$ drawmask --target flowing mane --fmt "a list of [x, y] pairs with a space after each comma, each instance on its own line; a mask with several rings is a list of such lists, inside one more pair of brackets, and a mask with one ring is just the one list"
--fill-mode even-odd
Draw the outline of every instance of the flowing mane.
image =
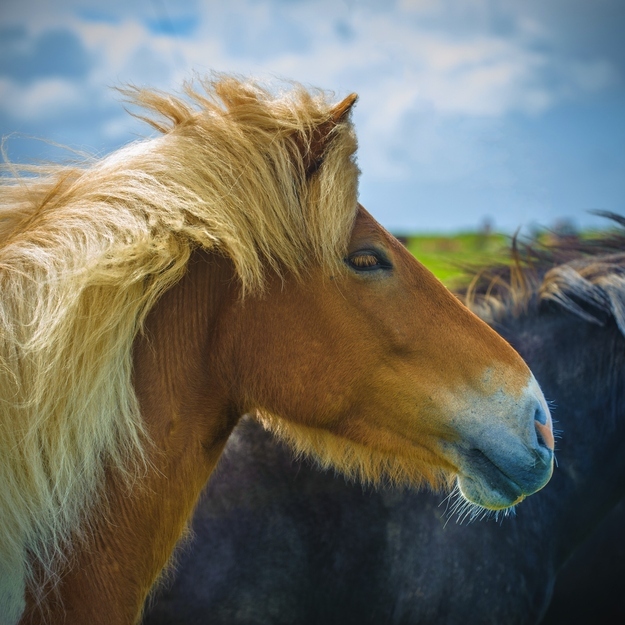
[[554, 302], [592, 323], [602, 324], [606, 318], [613, 317], [621, 332], [625, 334], [625, 245], [625, 218], [609, 212], [597, 212], [621, 227], [590, 238], [557, 241], [547, 245], [512, 243], [512, 262], [484, 269], [476, 274], [462, 296], [468, 305], [485, 320], [495, 325], [508, 315], [518, 315], [542, 302]]
[[332, 108], [324, 93], [311, 94], [299, 86], [277, 96], [253, 83], [228, 77], [202, 82], [203, 92], [187, 87], [185, 97], [132, 88], [125, 94], [149, 113], [148, 121], [162, 136], [131, 145], [103, 159], [80, 166], [8, 166], [0, 184], [0, 391], [2, 399], [0, 426], [0, 560], [30, 579], [34, 573], [30, 561], [52, 575], [55, 562], [73, 538], [88, 531], [88, 513], [101, 498], [105, 467], [125, 473], [130, 483], [146, 466], [146, 439], [132, 382], [132, 346], [146, 316], [160, 296], [183, 276], [192, 251], [198, 247], [218, 252], [232, 261], [244, 294], [262, 291], [266, 269], [300, 275], [311, 262], [333, 264], [343, 258], [357, 208], [356, 140], [349, 122], [336, 123], [321, 166], [307, 158], [317, 138], [315, 129], [331, 120]]

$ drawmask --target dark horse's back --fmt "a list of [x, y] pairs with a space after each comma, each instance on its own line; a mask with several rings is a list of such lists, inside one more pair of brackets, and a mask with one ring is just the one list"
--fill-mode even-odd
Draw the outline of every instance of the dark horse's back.
[[[344, 482], [343, 478], [292, 460], [292, 454], [251, 419], [242, 423], [235, 435], [235, 450], [230, 449], [206, 492], [193, 523], [195, 538], [180, 554], [174, 584], [160, 592], [145, 624], [292, 625], [356, 625], [394, 623], [467, 623], [465, 611], [455, 613], [458, 604], [471, 605], [477, 614], [492, 613], [494, 623], [512, 623], [508, 616], [519, 607], [515, 592], [526, 576], [531, 576], [539, 564], [531, 556], [518, 563], [502, 554], [498, 542], [505, 541], [509, 528], [493, 523], [464, 526], [446, 522], [444, 497], [427, 492], [375, 490]], [[543, 587], [526, 596], [523, 609], [533, 611], [534, 621], [546, 601]], [[488, 584], [514, 565], [514, 575], [508, 574], [496, 607]], [[448, 543], [457, 543], [472, 566], [467, 572], [465, 562], [457, 563]], [[449, 615], [441, 613], [449, 604]]]
[[[336, 602], [342, 595], [354, 598], [354, 606], [342, 605], [335, 617], [358, 614], [373, 586], [380, 592], [383, 583], [370, 577], [385, 547], [384, 524], [379, 522], [388, 515], [386, 498], [399, 499], [398, 493], [376, 493], [356, 485], [349, 485], [331, 472], [320, 472], [308, 463], [294, 461], [292, 453], [252, 419], [244, 419], [236, 429], [198, 507], [193, 523], [194, 538], [179, 554], [174, 586], [157, 594], [157, 601], [145, 623], [205, 623], [209, 615], [211, 623], [330, 623], [334, 618], [325, 609], [336, 610]], [[340, 547], [325, 538], [329, 533], [340, 532], [342, 539]]]
[[575, 624], [614, 625], [625, 624], [625, 499], [621, 499], [619, 503], [601, 522], [588, 539], [577, 548], [558, 575], [551, 603], [540, 625], [571, 625]]
[[[158, 593], [145, 621], [147, 625], [186, 623], [221, 625], [350, 625], [381, 624], [482, 625], [487, 624], [526, 625], [539, 623], [547, 611], [558, 571], [625, 493], [625, 339], [611, 314], [578, 300], [584, 315], [544, 300], [525, 314], [502, 316], [496, 327], [527, 360], [548, 399], [553, 402], [556, 427], [563, 432], [557, 455], [558, 467], [549, 485], [517, 507], [515, 516], [460, 525], [450, 520], [444, 496], [430, 493], [366, 488], [297, 460], [252, 419], [243, 420], [227, 447], [226, 452], [200, 503], [193, 524], [195, 538], [180, 553], [175, 581]], [[550, 623], [614, 623], [612, 612], [623, 604], [622, 560], [617, 565], [619, 594], [599, 603], [592, 596], [599, 573], [610, 579], [610, 552], [586, 555], [566, 577], [587, 608], [593, 615], [592, 621], [579, 621], [580, 613], [560, 618], [566, 605], [566, 587], [558, 590]], [[610, 549], [623, 551], [622, 531], [613, 528]]]

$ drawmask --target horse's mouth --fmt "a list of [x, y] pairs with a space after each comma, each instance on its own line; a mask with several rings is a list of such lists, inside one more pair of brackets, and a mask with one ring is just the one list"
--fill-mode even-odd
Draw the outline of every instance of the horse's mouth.
[[488, 509], [496, 510], [504, 509], [516, 505], [524, 499], [526, 494], [521, 486], [511, 478], [497, 465], [486, 456], [481, 450], [473, 448], [463, 454], [463, 466], [458, 478], [458, 485], [463, 496], [471, 502]]

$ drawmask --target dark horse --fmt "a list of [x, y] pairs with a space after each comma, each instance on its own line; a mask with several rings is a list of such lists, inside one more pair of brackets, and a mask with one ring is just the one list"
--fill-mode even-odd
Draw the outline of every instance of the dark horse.
[[193, 522], [194, 541], [180, 553], [174, 585], [160, 593], [144, 624], [178, 623], [247, 624], [477, 624], [538, 624], [549, 604], [556, 576], [561, 566], [625, 492], [625, 253], [625, 235], [619, 232], [603, 240], [580, 244], [577, 249], [527, 249], [512, 268], [481, 275], [473, 289], [473, 306], [524, 356], [555, 408], [555, 417], [562, 434], [557, 455], [558, 467], [550, 484], [504, 519], [462, 524], [453, 521], [439, 494], [366, 489], [295, 459], [251, 420], [241, 423], [204, 495]]

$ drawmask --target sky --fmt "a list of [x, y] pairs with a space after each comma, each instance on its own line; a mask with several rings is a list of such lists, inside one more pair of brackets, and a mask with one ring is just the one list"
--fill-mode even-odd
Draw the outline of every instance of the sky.
[[129, 116], [115, 87], [128, 83], [177, 91], [185, 80], [216, 70], [254, 76], [264, 81], [291, 79], [336, 93], [336, 100], [354, 91], [360, 95], [353, 116], [359, 140], [360, 200], [391, 232], [451, 232], [478, 228], [487, 222], [498, 231], [514, 232], [517, 228], [554, 227], [566, 221], [580, 228], [604, 224], [588, 210], [606, 210], [625, 214], [625, 4], [622, 0], [314, 0], [0, 0], [0, 133], [6, 158], [13, 161], [75, 160], [76, 152], [103, 155], [131, 141], [150, 135], [150, 129]]

